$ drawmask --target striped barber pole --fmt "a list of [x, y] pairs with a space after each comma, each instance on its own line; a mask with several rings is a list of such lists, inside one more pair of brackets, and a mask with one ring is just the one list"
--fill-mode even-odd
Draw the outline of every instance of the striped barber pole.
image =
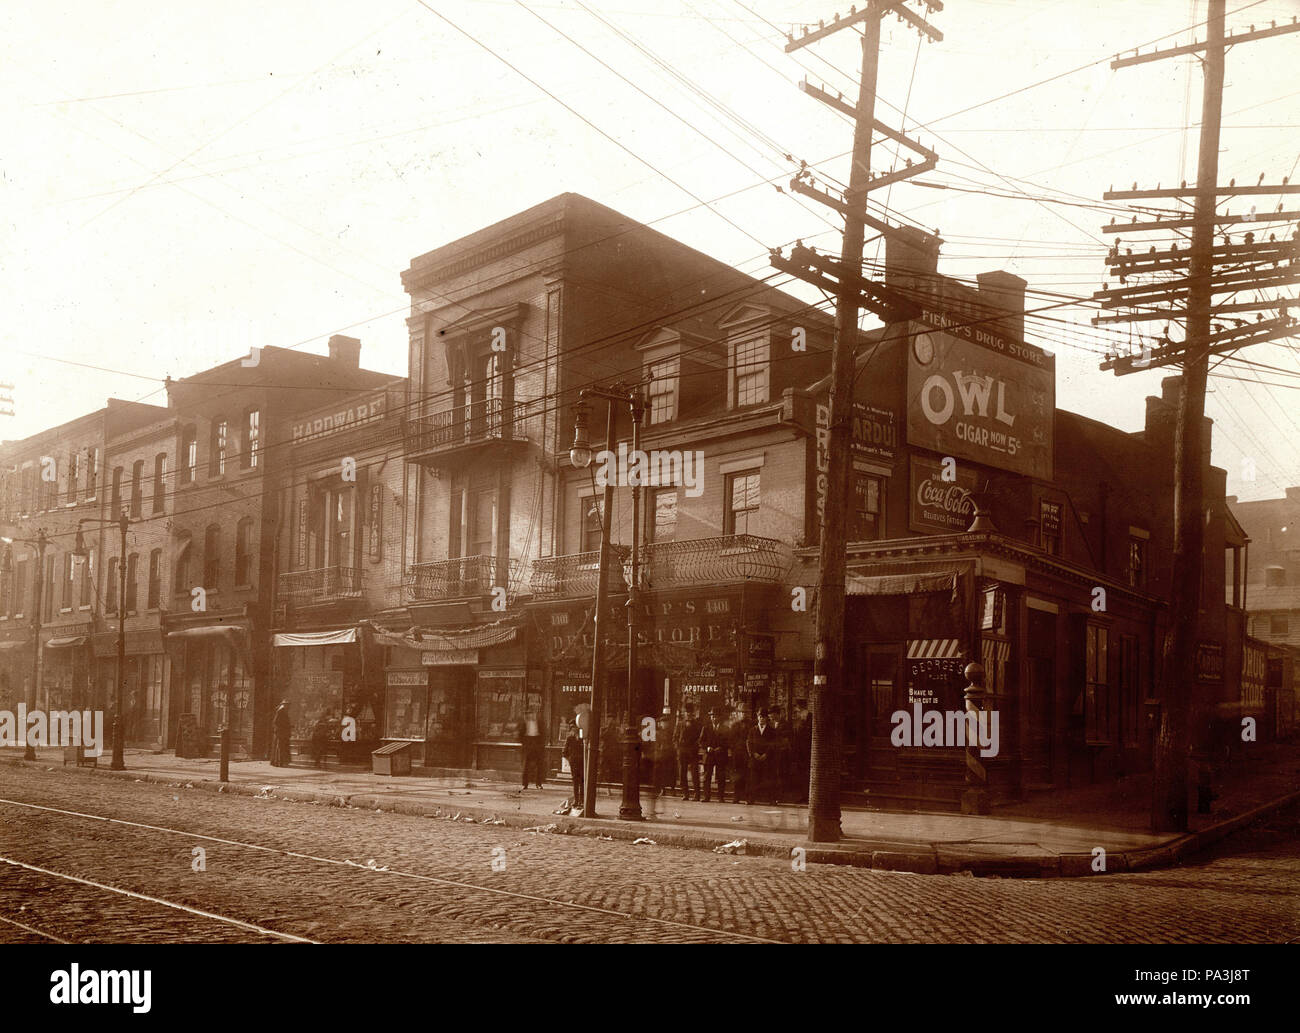
[[926, 639], [924, 640], [908, 640], [908, 659], [928, 659], [945, 658], [956, 659], [960, 657], [959, 646], [959, 639]]

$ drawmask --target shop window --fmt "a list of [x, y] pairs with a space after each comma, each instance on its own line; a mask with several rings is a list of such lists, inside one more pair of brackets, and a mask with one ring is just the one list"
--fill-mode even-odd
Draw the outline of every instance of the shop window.
[[144, 460], [136, 460], [133, 464], [132, 471], [130, 509], [130, 515], [134, 518], [139, 518], [142, 514]]
[[253, 558], [253, 528], [254, 522], [251, 517], [245, 517], [239, 521], [237, 526], [236, 543], [236, 585], [241, 586], [247, 586], [252, 584]]
[[1269, 633], [1270, 637], [1285, 637], [1289, 635], [1289, 618], [1287, 614], [1271, 614], [1268, 619], [1269, 621]]
[[601, 508], [604, 500], [598, 495], [592, 495], [579, 498], [582, 515], [580, 552], [584, 553], [597, 551], [600, 547], [602, 534], [602, 523]]
[[128, 614], [134, 614], [137, 610], [138, 554], [132, 553], [128, 556], [126, 568], [126, 609]]
[[1090, 622], [1086, 627], [1085, 660], [1085, 720], [1086, 738], [1089, 744], [1108, 744], [1110, 740], [1110, 691], [1108, 657], [1108, 628]]
[[155, 456], [153, 478], [152, 511], [155, 515], [164, 511], [166, 494], [165, 489], [167, 470], [167, 453], [159, 453]]
[[91, 603], [96, 567], [96, 551], [92, 546], [88, 551], [87, 557], [82, 570], [81, 587], [79, 602], [80, 607], [88, 607]]
[[183, 485], [191, 484], [195, 481], [198, 462], [198, 452], [197, 429], [191, 425], [184, 428], [182, 434], [181, 465], [179, 481]]
[[260, 455], [260, 409], [250, 409], [245, 412], [244, 427], [244, 448], [241, 454], [241, 469], [252, 469], [258, 467]]
[[769, 344], [764, 338], [736, 343], [733, 348], [733, 365], [732, 398], [734, 407], [740, 407], [768, 402], [769, 390]]
[[208, 592], [215, 591], [219, 585], [220, 577], [220, 525], [212, 524], [205, 529], [204, 551], [203, 584]]
[[650, 364], [648, 368], [650, 379], [647, 391], [650, 424], [658, 424], [677, 419], [677, 392], [679, 380], [679, 360], [675, 357]]
[[150, 552], [149, 569], [148, 594], [147, 608], [152, 609], [160, 608], [161, 603], [161, 577], [162, 549], [155, 549]]
[[723, 532], [728, 535], [748, 534], [757, 530], [757, 520], [760, 503], [759, 498], [760, 475], [758, 470], [727, 474], [726, 507]]
[[226, 467], [228, 443], [228, 422], [223, 418], [215, 418], [211, 424], [210, 430], [209, 453], [209, 477], [216, 477], [223, 476], [226, 471]]
[[525, 677], [523, 671], [517, 672], [480, 671], [477, 683], [476, 700], [476, 721], [477, 737], [480, 741], [499, 742], [517, 742], [517, 727], [524, 714], [525, 706]]
[[122, 495], [121, 490], [124, 471], [123, 467], [119, 466], [113, 469], [110, 508], [110, 518], [115, 519], [120, 515], [122, 507]]
[[883, 537], [883, 497], [884, 483], [882, 478], [854, 470], [853, 479], [853, 507], [851, 515], [850, 541], [875, 541]]

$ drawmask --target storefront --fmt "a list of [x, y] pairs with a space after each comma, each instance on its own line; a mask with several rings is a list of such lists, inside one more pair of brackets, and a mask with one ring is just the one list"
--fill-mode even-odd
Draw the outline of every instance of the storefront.
[[292, 743], [303, 744], [309, 742], [318, 723], [323, 719], [330, 725], [330, 739], [338, 745], [341, 762], [362, 764], [380, 740], [383, 721], [383, 695], [378, 684], [371, 684], [368, 668], [365, 644], [358, 626], [333, 630], [277, 633], [273, 636], [272, 680], [277, 696], [273, 704], [288, 700]]
[[[163, 746], [163, 731], [166, 727], [168, 664], [160, 631], [128, 631], [125, 641], [125, 676], [123, 682], [124, 737], [127, 746]], [[93, 635], [92, 642], [96, 671], [95, 708], [107, 710], [116, 698], [118, 637], [116, 631]]]
[[167, 743], [174, 748], [183, 725], [194, 739], [194, 746], [200, 750], [210, 749], [217, 743], [221, 730], [227, 726], [231, 729], [232, 747], [248, 752], [253, 730], [253, 666], [247, 626], [237, 625], [207, 625], [168, 632], [164, 641], [172, 662], [172, 672], [167, 720]]
[[41, 703], [46, 712], [77, 709], [94, 708], [97, 704], [91, 697], [91, 665], [90, 638], [89, 634], [67, 635], [57, 634], [45, 640], [42, 651], [41, 678]]
[[30, 645], [30, 632], [22, 638], [0, 639], [0, 709], [15, 713], [18, 702], [27, 703], [32, 674], [32, 655]]

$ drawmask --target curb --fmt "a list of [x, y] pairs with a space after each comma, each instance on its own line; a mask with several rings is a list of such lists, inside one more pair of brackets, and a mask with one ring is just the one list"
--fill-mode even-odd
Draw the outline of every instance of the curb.
[[[523, 814], [475, 805], [440, 804], [429, 801], [390, 798], [373, 792], [341, 793], [329, 790], [266, 786], [243, 782], [222, 783], [214, 779], [191, 780], [149, 772], [92, 768], [90, 774], [210, 792], [317, 805], [352, 808], [566, 835], [578, 835], [631, 842], [645, 837], [660, 847], [715, 850], [741, 837], [747, 841], [743, 855], [790, 859], [801, 848], [805, 862], [925, 875], [965, 875], [1008, 878], [1076, 878], [1173, 867], [1224, 837], [1300, 800], [1299, 790], [1202, 829], [1149, 849], [1107, 853], [1104, 871], [1095, 871], [1093, 854], [1005, 853], [974, 852], [945, 844], [863, 843], [857, 846], [781, 842], [737, 830], [729, 834], [680, 830], [651, 821], [633, 824], [555, 815]], [[19, 767], [42, 763], [15, 758], [0, 758], [0, 762]]]

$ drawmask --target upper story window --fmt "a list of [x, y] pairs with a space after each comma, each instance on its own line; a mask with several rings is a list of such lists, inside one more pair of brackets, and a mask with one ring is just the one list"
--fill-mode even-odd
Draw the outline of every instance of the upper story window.
[[676, 488], [660, 488], [649, 493], [649, 507], [647, 515], [647, 535], [651, 542], [666, 542], [674, 540], [676, 532], [678, 509], [678, 492]]
[[130, 509], [130, 515], [135, 518], [142, 516], [143, 497], [144, 459], [133, 461], [132, 472]]
[[883, 537], [883, 478], [855, 469], [853, 476], [853, 503], [851, 515], [850, 541], [874, 541]]
[[240, 520], [237, 526], [236, 541], [236, 584], [241, 586], [246, 585], [251, 585], [253, 576], [253, 557], [254, 553], [253, 536], [254, 520], [250, 517], [245, 517]]
[[25, 607], [25, 598], [27, 587], [28, 559], [15, 560], [12, 585], [12, 600], [10, 612], [11, 616], [18, 618], [24, 617]]
[[1089, 622], [1086, 626], [1085, 661], [1085, 720], [1086, 740], [1091, 743], [1104, 743], [1110, 740], [1110, 696], [1108, 642], [1108, 628]]
[[601, 509], [603, 500], [600, 496], [592, 495], [579, 498], [580, 510], [582, 514], [580, 552], [593, 552], [600, 549], [602, 535], [602, 522]]
[[79, 486], [80, 469], [81, 465], [79, 452], [73, 450], [69, 456], [66, 474], [66, 503], [76, 503]]
[[732, 348], [732, 375], [731, 394], [733, 408], [765, 403], [769, 400], [769, 344], [765, 338], [736, 342]]
[[216, 477], [224, 475], [226, 471], [228, 440], [228, 422], [223, 418], [218, 418], [213, 421], [211, 426], [209, 460], [209, 476]]
[[63, 559], [61, 609], [66, 610], [72, 609], [75, 603], [75, 568], [74, 557], [71, 552], [65, 552]]
[[121, 491], [124, 468], [120, 466], [114, 468], [112, 478], [110, 513], [110, 518], [115, 518], [120, 514], [122, 506], [122, 496]]
[[256, 409], [250, 409], [245, 414], [244, 437], [244, 448], [241, 454], [241, 469], [252, 469], [259, 466], [261, 437], [260, 410]]
[[161, 604], [162, 556], [162, 549], [155, 549], [150, 552], [147, 609], [157, 609]]
[[1285, 637], [1289, 635], [1289, 616], [1286, 614], [1271, 614], [1269, 617], [1269, 633], [1270, 637]]
[[105, 606], [106, 613], [117, 614], [119, 606], [119, 577], [120, 561], [118, 557], [113, 557], [108, 561]]
[[220, 526], [216, 524], [207, 526], [205, 533], [204, 550], [203, 585], [209, 593], [215, 590], [219, 584], [220, 572]]
[[189, 594], [191, 589], [191, 538], [187, 532], [178, 537], [176, 548], [176, 557], [174, 566], [173, 589], [174, 594]]
[[87, 449], [85, 481], [86, 485], [86, 500], [94, 501], [97, 494], [97, 483], [99, 463], [99, 448]]
[[159, 453], [155, 456], [153, 476], [152, 511], [155, 515], [164, 511], [165, 503], [165, 484], [167, 472], [167, 453]]
[[724, 531], [726, 535], [748, 534], [756, 531], [758, 513], [760, 506], [759, 488], [760, 484], [760, 474], [758, 470], [727, 474], [724, 521]]
[[180, 481], [181, 485], [193, 483], [196, 476], [198, 461], [198, 452], [197, 429], [192, 425], [184, 428], [182, 435], [180, 473]]
[[126, 579], [126, 609], [128, 614], [136, 612], [137, 606], [138, 554], [132, 553], [128, 555]]
[[649, 381], [647, 395], [649, 410], [649, 424], [657, 424], [667, 422], [677, 418], [677, 402], [680, 365], [678, 358], [675, 357], [648, 364]]
[[1131, 529], [1128, 544], [1127, 569], [1127, 578], [1129, 586], [1140, 589], [1145, 589], [1147, 582], [1147, 563], [1148, 535], [1139, 529]]
[[87, 557], [83, 567], [79, 605], [83, 607], [90, 607], [96, 568], [96, 551], [92, 546], [88, 551]]
[[1265, 568], [1265, 583], [1266, 587], [1284, 587], [1287, 583], [1285, 567], [1279, 566], [1270, 566]]

